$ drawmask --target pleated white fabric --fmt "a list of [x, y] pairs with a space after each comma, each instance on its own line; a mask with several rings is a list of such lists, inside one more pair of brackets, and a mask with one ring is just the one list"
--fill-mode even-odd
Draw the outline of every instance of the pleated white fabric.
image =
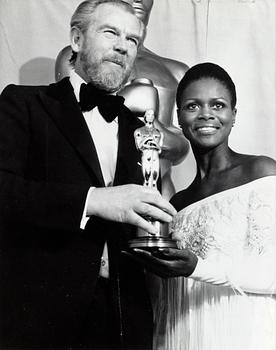
[[156, 326], [155, 349], [174, 350], [276, 350], [276, 203], [276, 176], [268, 176], [238, 187], [215, 194], [185, 208], [179, 212], [172, 226], [173, 236], [177, 239], [180, 248], [186, 247], [194, 251], [199, 258], [198, 267], [189, 278], [175, 278], [163, 280], [156, 309]]

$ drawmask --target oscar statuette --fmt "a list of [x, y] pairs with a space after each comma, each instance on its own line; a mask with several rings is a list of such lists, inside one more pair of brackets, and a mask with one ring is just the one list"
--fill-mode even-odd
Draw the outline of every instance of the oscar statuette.
[[[135, 130], [134, 134], [135, 142], [137, 149], [141, 151], [141, 164], [144, 181], [143, 185], [157, 190], [157, 181], [159, 177], [159, 155], [161, 151], [163, 135], [159, 130], [155, 128], [153, 123], [155, 118], [153, 110], [150, 109], [145, 112], [144, 119], [145, 125], [142, 127]], [[167, 230], [163, 230], [160, 222], [148, 217], [147, 219], [157, 228], [157, 234], [151, 234], [139, 228], [137, 229], [136, 238], [129, 241], [129, 247], [132, 248], [149, 249], [169, 247], [170, 248], [177, 248], [176, 242], [169, 237]]]

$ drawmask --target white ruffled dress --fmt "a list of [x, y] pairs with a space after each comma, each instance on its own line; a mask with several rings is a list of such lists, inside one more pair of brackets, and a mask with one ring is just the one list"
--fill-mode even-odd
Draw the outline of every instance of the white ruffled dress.
[[156, 335], [154, 341], [154, 349], [162, 350], [276, 350], [276, 176], [267, 176], [237, 187], [216, 194], [192, 204], [178, 212], [171, 228], [180, 248], [186, 247], [194, 252], [198, 257], [198, 264], [193, 274], [188, 278], [174, 278], [163, 280], [155, 314]]

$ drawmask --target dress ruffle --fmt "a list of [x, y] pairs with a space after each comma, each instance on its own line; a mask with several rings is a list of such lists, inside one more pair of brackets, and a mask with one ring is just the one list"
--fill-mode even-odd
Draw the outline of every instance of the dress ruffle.
[[172, 234], [177, 241], [180, 249], [187, 247], [199, 257], [200, 265], [189, 278], [175, 278], [163, 280], [155, 313], [156, 334], [154, 341], [154, 349], [162, 350], [276, 350], [276, 208], [276, 176], [268, 176], [234, 188], [218, 193], [193, 204], [179, 211], [171, 227]]

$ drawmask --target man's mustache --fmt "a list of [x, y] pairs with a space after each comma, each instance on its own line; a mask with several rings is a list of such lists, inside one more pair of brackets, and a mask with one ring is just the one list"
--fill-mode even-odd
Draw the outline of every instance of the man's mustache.
[[103, 57], [103, 62], [105, 61], [114, 63], [121, 66], [122, 68], [126, 68], [126, 63], [124, 58], [116, 56], [109, 56], [104, 58]]

